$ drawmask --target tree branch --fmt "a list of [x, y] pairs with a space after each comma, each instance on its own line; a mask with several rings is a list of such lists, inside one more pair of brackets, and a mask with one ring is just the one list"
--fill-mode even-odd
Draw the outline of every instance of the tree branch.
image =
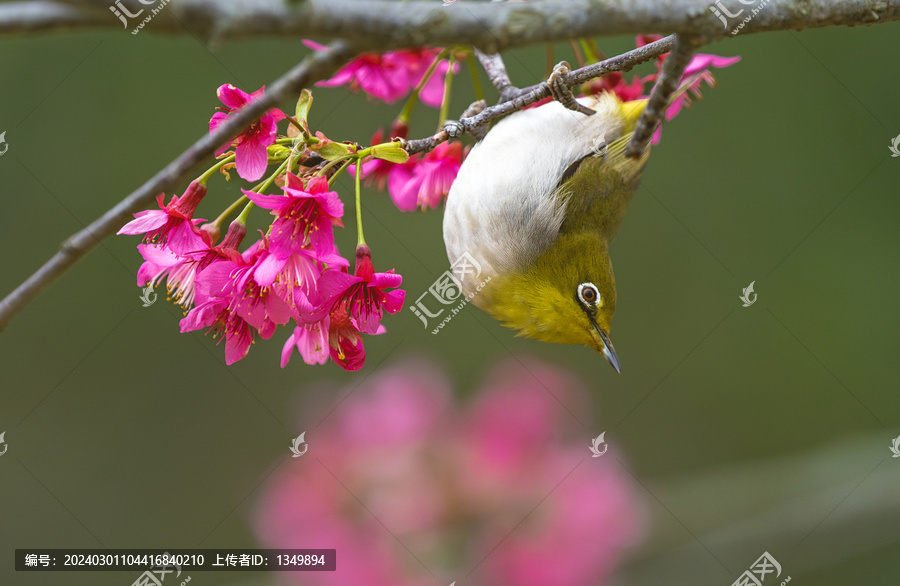
[[498, 54], [485, 54], [476, 48], [475, 53], [491, 82], [497, 90], [500, 95], [500, 102], [504, 101], [510, 97], [510, 93], [518, 92], [518, 88], [513, 86], [508, 75], [503, 58]]
[[[382, 50], [406, 46], [435, 45], [473, 45], [489, 54], [513, 47], [585, 37], [665, 31], [696, 36], [713, 41], [730, 35], [709, 9], [709, 0], [636, 0], [621, 3], [598, 0], [513, 2], [496, 4], [463, 0], [445, 6], [435, 0], [412, 0], [404, 3], [387, 0], [301, 0], [298, 4], [277, 0], [179, 0], [170, 4], [152, 21], [149, 31], [184, 34], [186, 26], [193, 34], [211, 40], [260, 36], [320, 37], [343, 38], [354, 41], [360, 50]], [[900, 0], [782, 0], [765, 5], [741, 30], [742, 34], [838, 25], [851, 26], [900, 20]], [[17, 1], [0, 3], [0, 33], [98, 28], [122, 28], [121, 22], [109, 12], [109, 0], [41, 0], [33, 2]], [[132, 0], [121, 0], [134, 12], [145, 7]]]
[[346, 42], [336, 41], [326, 50], [314, 53], [269, 86], [260, 98], [248, 104], [218, 127], [215, 132], [206, 134], [140, 187], [89, 225], [63, 242], [58, 252], [24, 282], [0, 302], [0, 332], [4, 329], [12, 317], [54, 280], [69, 268], [102, 239], [115, 233], [134, 213], [151, 205], [155, 196], [170, 189], [182, 181], [197, 164], [211, 155], [220, 146], [228, 142], [255, 121], [267, 110], [288, 98], [294, 98], [302, 89], [332, 73], [355, 53]]

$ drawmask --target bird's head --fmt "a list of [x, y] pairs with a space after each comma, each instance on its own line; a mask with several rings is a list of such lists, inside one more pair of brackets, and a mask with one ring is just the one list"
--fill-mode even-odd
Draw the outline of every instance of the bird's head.
[[518, 275], [500, 276], [493, 280], [484, 297], [472, 300], [507, 326], [517, 330], [519, 335], [553, 343], [580, 344], [592, 347], [606, 358], [616, 371], [620, 372], [619, 361], [609, 337], [610, 326], [616, 308], [616, 290], [607, 244], [598, 236], [584, 233], [576, 236], [563, 236], [528, 269]]

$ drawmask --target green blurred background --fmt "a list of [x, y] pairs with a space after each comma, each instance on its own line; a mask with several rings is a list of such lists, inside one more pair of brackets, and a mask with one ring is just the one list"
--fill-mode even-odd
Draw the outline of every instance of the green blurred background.
[[[24, 547], [256, 547], [249, 523], [262, 479], [285, 457], [292, 437], [316, 424], [352, 386], [373, 372], [412, 354], [444, 362], [461, 395], [471, 391], [490, 365], [513, 354], [526, 363], [533, 356], [573, 371], [592, 389], [595, 412], [571, 421], [588, 442], [601, 431], [625, 454], [653, 523], [648, 539], [621, 572], [622, 584], [729, 584], [767, 549], [794, 580], [823, 585], [896, 584], [900, 571], [900, 464], [887, 448], [900, 431], [897, 293], [900, 289], [899, 162], [886, 147], [900, 131], [900, 58], [896, 50], [900, 23], [871, 27], [738, 36], [703, 50], [743, 59], [716, 74], [720, 85], [665, 128], [613, 251], [619, 302], [612, 335], [623, 366], [620, 377], [592, 350], [519, 339], [475, 308], [468, 308], [435, 336], [408, 310], [385, 320], [389, 334], [366, 339], [367, 366], [357, 375], [333, 366], [306, 367], [296, 354], [287, 369], [277, 367], [287, 330], [255, 345], [246, 359], [226, 369], [223, 350], [201, 332], [179, 334], [180, 310], [163, 301], [142, 308], [134, 276], [140, 262], [135, 237], [109, 238], [35, 300], [0, 336], [0, 425], [10, 449], [0, 460], [0, 584], [120, 585], [137, 576], [116, 573], [15, 574], [12, 550]], [[308, 52], [298, 40], [257, 40], [209, 46], [190, 35], [156, 36], [151, 23], [137, 36], [121, 31], [0, 38], [0, 126], [10, 146], [0, 161], [2, 200], [0, 295], [4, 295], [54, 253], [60, 242], [132, 191], [206, 131], [219, 84], [230, 82], [250, 92], [273, 80]], [[411, 302], [448, 267], [441, 236], [441, 211], [400, 213], [383, 192], [365, 191], [366, 234], [378, 269], [397, 268]], [[317, 89], [310, 124], [335, 139], [365, 142], [400, 110], [339, 89]], [[536, 48], [510, 52], [505, 59], [514, 83], [529, 86], [545, 76], [546, 52]], [[210, 218], [235, 197], [240, 184], [216, 178], [199, 214]], [[271, 575], [195, 574], [196, 584], [271, 584]], [[451, 111], [458, 115], [473, 98], [466, 70], [457, 78]], [[437, 112], [421, 106], [413, 118], [411, 137], [433, 132]], [[633, 48], [632, 37], [597, 39], [607, 56]], [[745, 309], [737, 297], [753, 280], [759, 301]], [[345, 255], [353, 249], [352, 229], [338, 237]], [[347, 204], [353, 189], [345, 176], [338, 185]], [[555, 55], [574, 61], [566, 44]]]

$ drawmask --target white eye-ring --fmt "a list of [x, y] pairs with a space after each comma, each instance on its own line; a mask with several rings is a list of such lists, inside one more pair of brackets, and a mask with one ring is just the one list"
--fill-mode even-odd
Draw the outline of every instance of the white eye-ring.
[[601, 298], [598, 289], [593, 283], [587, 282], [578, 285], [577, 291], [578, 299], [583, 303], [590, 306], [594, 306], [600, 303]]

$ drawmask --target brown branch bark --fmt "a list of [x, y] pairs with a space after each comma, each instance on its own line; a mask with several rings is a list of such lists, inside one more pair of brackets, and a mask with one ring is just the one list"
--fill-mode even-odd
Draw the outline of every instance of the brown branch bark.
[[[490, 3], [460, 0], [446, 6], [437, 0], [297, 0], [178, 0], [169, 4], [146, 28], [157, 33], [186, 34], [185, 26], [193, 35], [210, 40], [258, 36], [325, 37], [350, 39], [362, 50], [383, 50], [402, 46], [435, 45], [474, 45], [489, 55], [513, 47], [585, 37], [652, 32], [680, 33], [712, 41], [731, 35], [709, 9], [710, 0], [633, 0], [629, 2], [540, 0], [525, 2]], [[900, 20], [900, 0], [781, 0], [767, 4], [741, 29], [740, 34], [838, 25], [853, 26]], [[0, 33], [29, 32], [101, 27], [122, 30], [122, 23], [109, 11], [110, 0], [41, 0], [33, 2], [19, 1], [0, 3]], [[133, 0], [121, 0], [133, 12], [147, 7]], [[735, 3], [731, 8], [736, 11], [744, 6]]]

